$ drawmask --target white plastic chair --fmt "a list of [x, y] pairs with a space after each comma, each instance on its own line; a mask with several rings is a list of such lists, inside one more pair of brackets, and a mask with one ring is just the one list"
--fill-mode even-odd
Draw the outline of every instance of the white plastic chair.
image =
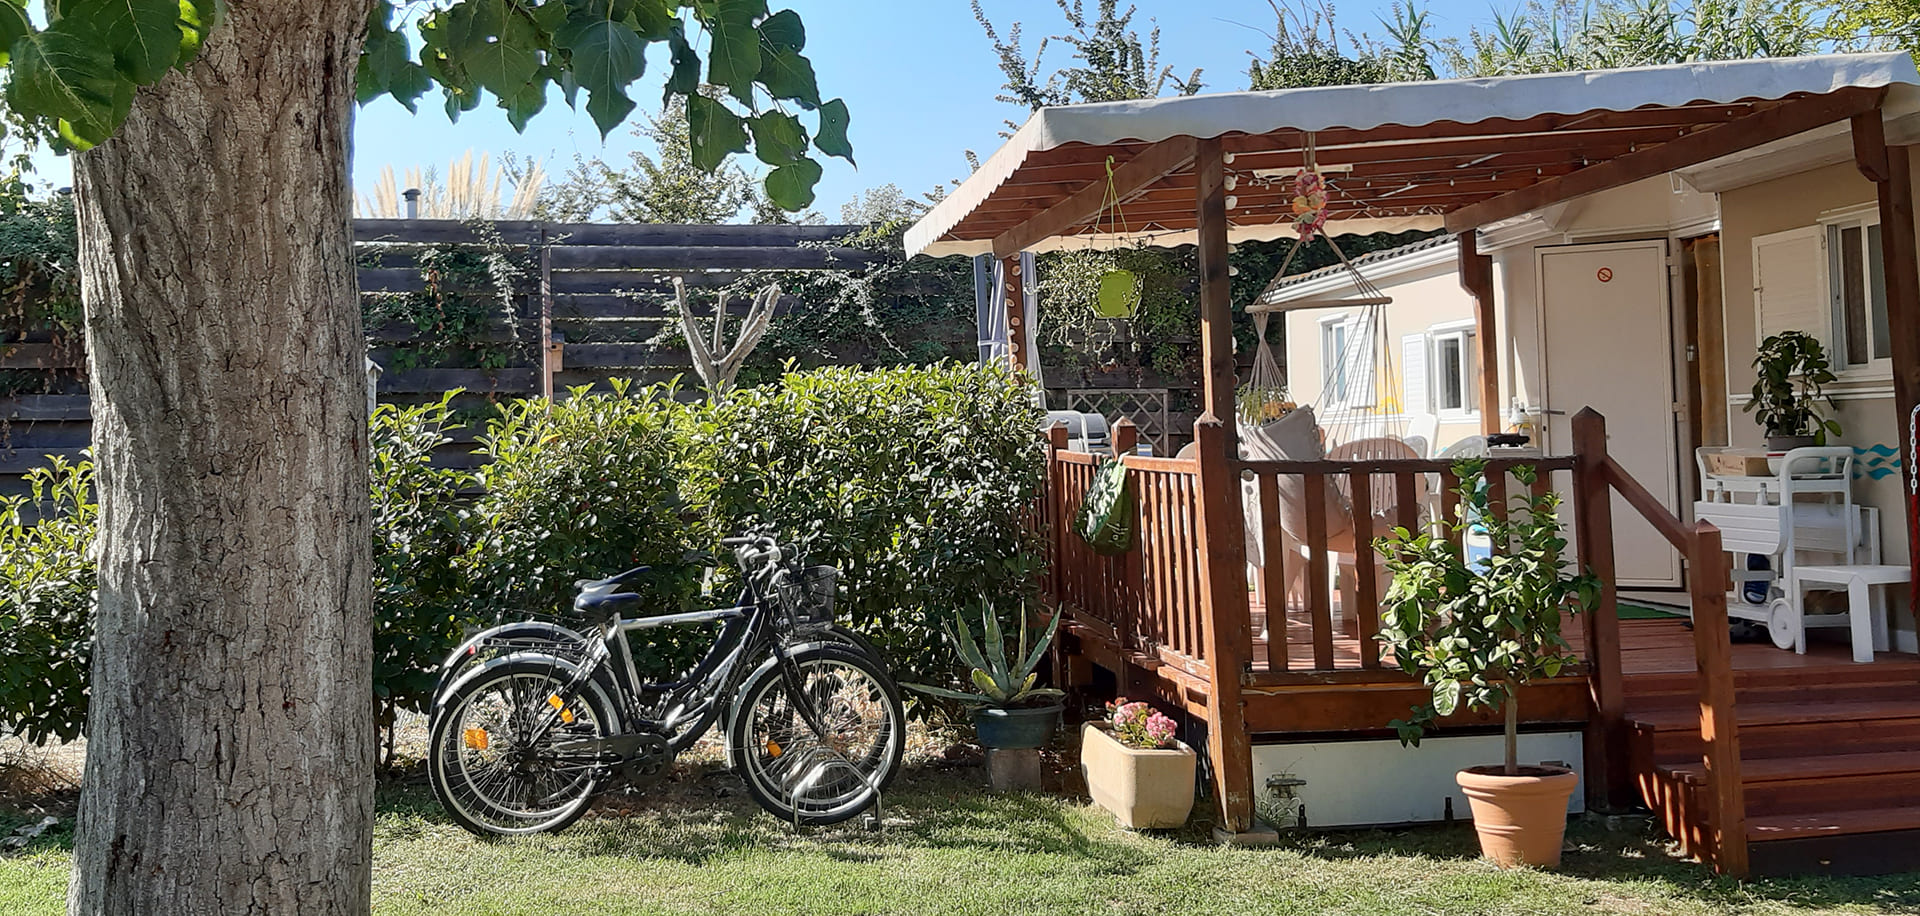
[[[1357, 551], [1372, 550], [1373, 538], [1386, 535], [1396, 524], [1399, 517], [1399, 490], [1393, 475], [1375, 474], [1370, 477], [1367, 490], [1371, 519], [1355, 519], [1355, 535], [1339, 548], [1329, 544], [1329, 549], [1337, 553], [1343, 620], [1351, 633], [1357, 620]], [[1365, 461], [1417, 459], [1421, 457], [1407, 442], [1387, 437], [1377, 437], [1344, 443], [1329, 452], [1328, 459], [1338, 461]], [[1424, 507], [1428, 487], [1425, 474], [1415, 474], [1413, 478], [1415, 486], [1413, 500], [1415, 507]], [[1352, 505], [1352, 480], [1346, 474], [1334, 477], [1334, 485], [1347, 505]], [[1387, 579], [1385, 564], [1375, 562], [1376, 596], [1385, 595]]]

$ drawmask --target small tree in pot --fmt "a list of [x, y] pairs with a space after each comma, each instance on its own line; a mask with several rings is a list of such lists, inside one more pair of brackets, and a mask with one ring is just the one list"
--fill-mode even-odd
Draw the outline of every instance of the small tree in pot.
[[1557, 516], [1558, 493], [1530, 494], [1537, 472], [1527, 465], [1511, 471], [1527, 494], [1510, 499], [1505, 519], [1494, 514], [1483, 478], [1484, 462], [1464, 461], [1455, 465], [1461, 510], [1451, 528], [1463, 537], [1470, 528], [1485, 533], [1494, 549], [1491, 558], [1469, 562], [1454, 541], [1399, 529], [1376, 544], [1394, 578], [1382, 605], [1381, 639], [1401, 669], [1419, 678], [1431, 689], [1431, 702], [1407, 720], [1392, 722], [1404, 743], [1417, 745], [1425, 726], [1464, 707], [1504, 714], [1504, 763], [1461, 770], [1456, 778], [1468, 798], [1484, 853], [1504, 865], [1557, 866], [1565, 824], [1565, 808], [1578, 777], [1564, 768], [1518, 764], [1518, 696], [1521, 688], [1536, 678], [1556, 676], [1579, 660], [1561, 634], [1563, 616], [1592, 608], [1601, 584], [1591, 575], [1570, 575]]
[[1792, 448], [1822, 444], [1829, 435], [1837, 437], [1842, 433], [1838, 421], [1820, 416], [1816, 408], [1823, 403], [1831, 411], [1832, 398], [1824, 393], [1824, 386], [1838, 380], [1819, 340], [1801, 331], [1787, 331], [1766, 338], [1760, 345], [1752, 365], [1757, 371], [1757, 378], [1744, 411], [1752, 413], [1765, 430], [1769, 449], [1779, 451]]

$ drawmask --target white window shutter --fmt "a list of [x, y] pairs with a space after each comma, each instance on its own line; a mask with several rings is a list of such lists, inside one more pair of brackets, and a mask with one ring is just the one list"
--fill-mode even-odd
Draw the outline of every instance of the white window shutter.
[[1404, 414], [1415, 415], [1433, 412], [1428, 392], [1429, 384], [1429, 372], [1427, 364], [1428, 340], [1425, 334], [1409, 334], [1401, 337], [1404, 404]]
[[1829, 342], [1829, 293], [1826, 276], [1826, 259], [1822, 250], [1825, 234], [1821, 227], [1813, 226], [1755, 237], [1752, 243], [1756, 320], [1756, 344], [1768, 337], [1789, 330], [1799, 330], [1812, 334], [1824, 343]]

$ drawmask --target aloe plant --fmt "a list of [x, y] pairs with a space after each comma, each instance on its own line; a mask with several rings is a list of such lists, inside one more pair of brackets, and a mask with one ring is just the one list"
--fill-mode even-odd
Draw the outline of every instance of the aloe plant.
[[1030, 631], [1024, 606], [1021, 611], [1017, 651], [1009, 657], [1006, 638], [991, 603], [981, 602], [981, 613], [984, 644], [977, 642], [964, 617], [956, 619], [956, 628], [948, 631], [963, 663], [970, 667], [970, 680], [978, 692], [971, 693], [927, 685], [909, 683], [904, 686], [927, 695], [983, 707], [1016, 707], [1037, 700], [1064, 697], [1064, 691], [1035, 686], [1038, 676], [1036, 669], [1057, 631], [1061, 615], [1058, 609], [1037, 641], [1030, 641]]

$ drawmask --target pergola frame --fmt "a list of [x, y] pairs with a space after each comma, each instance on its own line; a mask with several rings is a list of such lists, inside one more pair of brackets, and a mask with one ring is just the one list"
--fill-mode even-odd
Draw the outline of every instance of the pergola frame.
[[[1332, 232], [1346, 219], [1377, 226], [1446, 228], [1458, 235], [1460, 282], [1475, 299], [1483, 425], [1498, 430], [1498, 345], [1491, 258], [1478, 250], [1479, 229], [1556, 204], [1704, 163], [1840, 122], [1850, 123], [1855, 163], [1878, 188], [1898, 429], [1920, 401], [1920, 275], [1914, 225], [1909, 145], [1889, 145], [1883, 119], [1891, 85], [1908, 91], [1918, 79], [1898, 75], [1877, 85], [1846, 85], [1729, 101], [1685, 101], [1614, 110], [1358, 128], [1322, 127], [1310, 133], [1319, 168], [1329, 176]], [[1019, 252], [1084, 236], [1098, 240], [1111, 183], [1138, 238], [1150, 244], [1197, 244], [1205, 411], [1194, 427], [1199, 450], [1201, 556], [1210, 625], [1228, 605], [1240, 610], [1223, 619], [1246, 620], [1245, 564], [1234, 418], [1235, 375], [1227, 260], [1231, 236], [1281, 238], [1291, 217], [1291, 172], [1306, 163], [1308, 131], [1285, 127], [1263, 131], [1063, 145], [1027, 151], [977, 200], [922, 221], [939, 235], [910, 242], [909, 254], [941, 245], [989, 250], [1006, 264], [1004, 290], [1013, 365], [1025, 368]], [[1207, 633], [1212, 655], [1208, 730], [1215, 760], [1246, 760], [1249, 737], [1239, 715], [1241, 681], [1225, 634]], [[1223, 824], [1231, 832], [1249, 828], [1252, 773], [1241, 766], [1221, 766], [1214, 775]], [[1229, 173], [1271, 180], [1233, 183]], [[1920, 538], [1910, 559], [1920, 571]], [[1909, 530], [1920, 523], [1908, 505]]]

